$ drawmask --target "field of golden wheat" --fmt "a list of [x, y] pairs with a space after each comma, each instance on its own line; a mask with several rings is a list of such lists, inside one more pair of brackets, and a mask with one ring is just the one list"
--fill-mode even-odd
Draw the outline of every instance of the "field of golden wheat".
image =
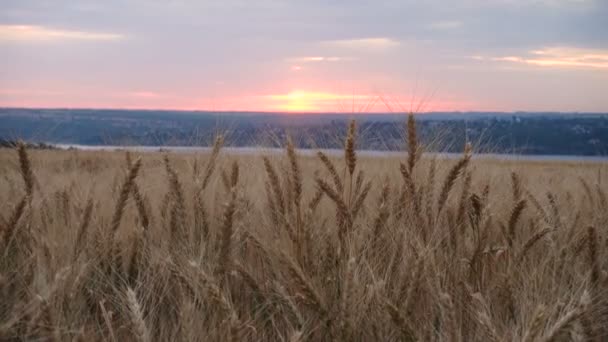
[[475, 159], [469, 145], [458, 160], [428, 158], [416, 138], [415, 122], [411, 116], [407, 126], [407, 149], [402, 158], [359, 157], [356, 150], [357, 127], [353, 121], [344, 140], [344, 157], [302, 156], [288, 140], [283, 155], [233, 155], [222, 152], [222, 137], [218, 137], [213, 152], [182, 154], [73, 151], [29, 151], [24, 147], [0, 150], [0, 340], [221, 341], [600, 341], [608, 339], [608, 165], [599, 163], [527, 162]]

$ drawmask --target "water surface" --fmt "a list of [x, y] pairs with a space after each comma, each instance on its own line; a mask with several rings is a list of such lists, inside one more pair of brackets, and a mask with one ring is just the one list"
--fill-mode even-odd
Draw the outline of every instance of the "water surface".
[[[156, 152], [193, 153], [198, 152], [207, 153], [211, 151], [212, 147], [186, 146], [128, 146], [94, 145], [60, 144], [53, 144], [53, 146], [62, 149], [74, 149], [92, 151], [125, 151], [148, 152]], [[513, 161], [552, 161], [575, 162], [588, 162], [603, 163], [608, 162], [608, 156], [588, 156], [566, 155], [530, 155], [481, 153], [473, 155], [473, 159], [491, 159]], [[224, 147], [221, 152], [237, 155], [258, 155], [279, 154], [284, 153], [284, 149], [278, 148], [252, 147]], [[357, 154], [361, 156], [387, 158], [402, 157], [406, 153], [402, 151], [390, 151], [358, 150]], [[455, 159], [460, 158], [463, 154], [455, 153], [439, 153], [433, 152], [424, 154], [427, 156], [433, 156], [445, 159]], [[320, 149], [325, 153], [332, 156], [342, 156], [343, 150], [335, 149]], [[318, 150], [314, 149], [299, 149], [298, 153], [309, 156], [315, 155]]]

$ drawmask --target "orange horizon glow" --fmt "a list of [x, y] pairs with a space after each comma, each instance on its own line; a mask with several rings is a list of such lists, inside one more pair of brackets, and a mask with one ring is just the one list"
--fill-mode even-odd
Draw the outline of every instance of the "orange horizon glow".
[[268, 107], [273, 108], [278, 111], [295, 112], [319, 112], [326, 111], [330, 108], [338, 106], [345, 101], [369, 102], [374, 100], [374, 96], [370, 95], [348, 95], [325, 92], [304, 91], [296, 90], [286, 94], [274, 95], [268, 95], [263, 97], [269, 101]]
[[327, 91], [304, 90], [296, 89], [289, 91], [268, 94], [205, 98], [187, 97], [142, 90], [121, 93], [99, 94], [75, 94], [69, 91], [21, 91], [0, 89], [0, 107], [45, 108], [71, 108], [147, 110], [225, 111], [296, 113], [370, 113], [440, 111], [464, 111], [478, 109], [480, 107], [468, 102], [431, 100], [423, 101], [412, 100], [405, 96], [366, 94], [349, 94]]

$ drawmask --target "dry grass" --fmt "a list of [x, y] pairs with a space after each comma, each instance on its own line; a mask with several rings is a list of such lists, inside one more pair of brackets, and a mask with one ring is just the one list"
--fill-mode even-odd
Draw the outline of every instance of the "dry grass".
[[284, 156], [222, 155], [223, 138], [219, 137], [211, 154], [185, 154], [131, 153], [126, 156], [119, 152], [52, 151], [0, 150], [0, 340], [45, 340], [354, 341], [384, 340], [391, 341], [599, 341], [608, 339], [608, 221], [606, 165], [562, 163], [477, 160], [469, 145], [459, 160], [427, 159], [417, 138], [415, 121], [411, 117], [406, 124], [408, 153], [401, 158], [363, 157], [356, 152], [356, 123], [349, 124], [343, 158], [301, 156], [288, 139]]

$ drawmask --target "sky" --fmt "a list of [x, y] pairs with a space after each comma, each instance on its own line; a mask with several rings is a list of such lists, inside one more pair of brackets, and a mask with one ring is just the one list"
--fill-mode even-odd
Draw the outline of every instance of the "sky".
[[291, 112], [516, 111], [608, 112], [608, 0], [378, 0], [374, 1], [354, 0], [217, 0], [0, 0], [0, 107], [122, 108], [204, 110], [286, 111]]

